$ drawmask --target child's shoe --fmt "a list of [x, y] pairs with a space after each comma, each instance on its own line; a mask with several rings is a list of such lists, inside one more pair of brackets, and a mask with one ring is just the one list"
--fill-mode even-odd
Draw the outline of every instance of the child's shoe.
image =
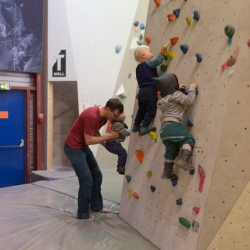
[[139, 128], [141, 127], [134, 125], [132, 129], [132, 132], [136, 133], [137, 132], [141, 129]]
[[125, 166], [117, 166], [117, 172], [122, 175], [126, 174], [125, 173]]
[[176, 160], [176, 165], [181, 168], [185, 170], [193, 170], [194, 168], [190, 162], [189, 163], [192, 153], [191, 151], [186, 149], [182, 149], [179, 157], [177, 161]]
[[139, 133], [140, 131], [140, 135], [145, 135], [150, 132], [152, 131], [156, 131], [156, 127], [141, 127]]
[[176, 178], [177, 177], [174, 173], [173, 168], [174, 163], [165, 162], [164, 169], [164, 170], [161, 177], [165, 179], [169, 179], [171, 180]]

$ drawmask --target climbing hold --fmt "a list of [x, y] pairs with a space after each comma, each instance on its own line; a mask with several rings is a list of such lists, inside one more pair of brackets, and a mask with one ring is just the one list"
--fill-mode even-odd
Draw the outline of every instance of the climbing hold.
[[142, 45], [142, 42], [141, 41], [137, 41], [138, 46]]
[[179, 218], [179, 223], [188, 229], [191, 227], [191, 222], [188, 220], [182, 217]]
[[197, 61], [199, 64], [202, 60], [203, 59], [200, 53], [196, 53], [195, 56], [197, 57]]
[[200, 179], [198, 191], [201, 192], [202, 192], [203, 188], [204, 182], [206, 175], [204, 171], [200, 165], [198, 165], [198, 170], [200, 177]]
[[247, 44], [250, 48], [250, 38], [247, 42]]
[[134, 191], [132, 196], [136, 199], [139, 199], [139, 197], [136, 192], [135, 193]]
[[239, 42], [235, 49], [232, 55], [227, 61], [227, 66], [231, 67], [232, 66], [236, 63], [239, 53], [240, 49], [240, 45]]
[[194, 125], [193, 122], [192, 118], [190, 117], [188, 117], [188, 121], [187, 125], [190, 127], [192, 127]]
[[172, 186], [176, 186], [178, 182], [178, 177], [175, 178], [170, 181], [172, 182]]
[[155, 4], [156, 4], [157, 8], [159, 8], [161, 4], [161, 0], [154, 0]]
[[224, 31], [225, 33], [228, 37], [228, 43], [227, 41], [228, 45], [231, 45], [232, 41], [232, 38], [235, 32], [235, 28], [231, 25], [227, 25], [226, 27], [225, 25]]
[[173, 59], [175, 54], [174, 55], [174, 50], [166, 50], [165, 54], [168, 58], [168, 59], [172, 60]]
[[184, 106], [184, 110], [187, 111], [188, 109], [188, 105], [186, 103]]
[[128, 78], [131, 78], [132, 74], [130, 73], [128, 73]]
[[136, 156], [141, 163], [143, 162], [144, 154], [143, 152], [139, 150], [135, 150], [135, 152]]
[[196, 214], [199, 214], [200, 210], [200, 208], [198, 207], [194, 207], [193, 210]]
[[225, 70], [228, 66], [226, 61], [225, 63], [221, 65], [222, 70]]
[[140, 29], [143, 30], [145, 29], [145, 27], [144, 23], [140, 23]]
[[126, 175], [126, 179], [128, 183], [131, 182], [132, 178], [130, 175]]
[[181, 92], [186, 95], [188, 94], [189, 88], [186, 88], [185, 86], [181, 88]]
[[195, 88], [196, 96], [197, 96], [199, 92], [198, 88]]
[[174, 21], [175, 15], [174, 14], [171, 14], [167, 15], [168, 19], [169, 23], [170, 22]]
[[192, 20], [191, 17], [186, 17], [186, 21], [189, 26], [192, 24]]
[[196, 9], [193, 14], [194, 14], [193, 18], [195, 21], [199, 21], [200, 17], [200, 15], [198, 11]]
[[139, 20], [138, 22], [137, 20], [133, 23], [136, 28], [139, 24]]
[[183, 203], [181, 198], [179, 199], [177, 199], [176, 202], [177, 205], [182, 205]]
[[180, 47], [181, 50], [185, 55], [189, 49], [189, 46], [185, 44], [182, 44]]
[[155, 192], [156, 188], [155, 187], [151, 185], [150, 188], [153, 193]]
[[116, 45], [115, 50], [116, 53], [119, 53], [122, 47], [121, 45]]
[[194, 175], [195, 173], [195, 169], [191, 170], [189, 172], [190, 175]]
[[132, 198], [134, 191], [131, 189], [129, 189], [129, 193]]
[[148, 171], [146, 175], [147, 175], [148, 178], [150, 178], [152, 174], [152, 171]]
[[226, 27], [225, 25], [224, 31], [225, 33], [229, 38], [233, 37], [233, 36], [235, 32], [235, 28], [231, 25], [227, 25]]
[[150, 131], [149, 134], [151, 137], [151, 138], [155, 140], [155, 142], [157, 142], [158, 136], [157, 132], [153, 131]]
[[174, 14], [176, 18], [178, 18], [180, 14], [180, 9], [175, 9], [174, 11], [173, 9], [173, 14]]
[[167, 65], [161, 65], [160, 68], [162, 72], [166, 72], [167, 68]]
[[150, 44], [152, 40], [152, 38], [150, 37], [146, 37], [145, 39], [148, 44]]
[[143, 38], [143, 35], [141, 33], [140, 36], [140, 42]]
[[171, 44], [174, 45], [178, 42], [179, 38], [180, 37], [174, 37], [170, 39]]

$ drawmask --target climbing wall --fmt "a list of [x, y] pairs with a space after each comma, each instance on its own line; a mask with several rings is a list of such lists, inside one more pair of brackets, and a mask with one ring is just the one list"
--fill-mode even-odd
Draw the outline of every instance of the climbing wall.
[[[156, 142], [148, 135], [140, 137], [136, 134], [132, 134], [130, 139], [126, 172], [127, 178], [124, 178], [120, 216], [160, 249], [195, 249], [202, 250], [207, 249], [214, 238], [220, 240], [217, 234], [233, 208], [248, 183], [250, 176], [250, 170], [247, 165], [250, 148], [248, 140], [250, 133], [249, 121], [250, 89], [250, 71], [248, 70], [250, 62], [250, 49], [247, 42], [250, 37], [250, 1], [243, 1], [239, 4], [232, 1], [177, 0], [173, 1], [162, 0], [159, 7], [151, 0], [149, 6], [145, 37], [151, 37], [150, 46], [156, 57], [160, 48], [173, 37], [179, 37], [178, 42], [170, 48], [172, 58], [162, 63], [168, 67], [165, 73], [158, 68], [159, 75], [167, 73], [176, 73], [180, 83], [188, 86], [194, 82], [198, 84], [199, 92], [193, 105], [189, 106], [185, 115], [184, 124], [195, 138], [196, 143], [192, 159], [196, 171], [194, 175], [175, 167], [179, 182], [174, 186], [170, 180], [161, 179], [164, 163], [164, 147], [160, 140]], [[224, 65], [231, 56], [237, 56], [235, 50], [239, 53], [236, 63], [231, 67]], [[206, 175], [202, 191], [200, 185], [199, 164], [204, 171]], [[160, 129], [160, 111], [158, 110], [153, 125]], [[136, 149], [144, 153], [143, 163], [138, 160], [135, 153]], [[180, 217], [190, 221], [191, 227], [183, 226], [179, 221]], [[194, 126], [190, 127], [186, 126], [188, 117], [192, 118]], [[181, 45], [188, 45], [188, 50], [185, 55], [181, 49]], [[226, 246], [221, 242], [221, 249], [231, 249]], [[193, 211], [195, 207], [201, 209], [198, 214]], [[135, 118], [137, 107], [136, 102], [133, 119]], [[182, 198], [182, 206], [176, 203]], [[174, 13], [179, 17], [167, 16]]]

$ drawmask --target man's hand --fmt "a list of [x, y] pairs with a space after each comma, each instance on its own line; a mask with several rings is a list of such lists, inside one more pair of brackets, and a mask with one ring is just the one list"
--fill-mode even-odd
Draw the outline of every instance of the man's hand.
[[109, 131], [111, 132], [107, 135], [110, 137], [110, 141], [112, 138], [113, 140], [116, 139], [120, 138], [120, 137], [119, 133], [114, 131]]

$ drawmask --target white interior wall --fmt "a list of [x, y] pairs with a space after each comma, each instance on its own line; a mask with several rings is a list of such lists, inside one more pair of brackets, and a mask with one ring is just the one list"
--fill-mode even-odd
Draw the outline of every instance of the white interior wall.
[[[130, 0], [126, 1], [118, 0], [100, 1], [96, 0], [90, 1], [83, 1], [77, 0], [73, 1], [59, 0], [50, 0], [48, 4], [49, 21], [48, 62], [48, 69], [49, 81], [77, 81], [78, 85], [78, 94], [79, 112], [90, 106], [99, 105], [105, 105], [106, 101], [113, 96], [120, 70], [121, 69], [125, 51], [131, 31], [131, 24], [133, 23], [139, 0]], [[65, 49], [67, 58], [66, 63], [67, 72], [66, 77], [52, 77], [52, 67], [56, 60], [55, 56], [59, 51]], [[118, 43], [123, 47], [119, 53], [115, 53], [115, 47]], [[91, 146], [94, 154], [96, 154], [99, 145]]]

